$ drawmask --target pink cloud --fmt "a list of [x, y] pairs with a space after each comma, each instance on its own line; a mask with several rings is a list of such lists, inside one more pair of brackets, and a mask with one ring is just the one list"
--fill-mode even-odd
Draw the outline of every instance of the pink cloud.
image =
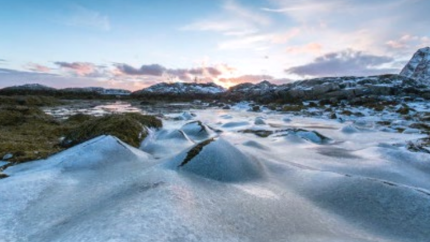
[[308, 53], [313, 54], [320, 54], [323, 48], [323, 47], [321, 44], [313, 42], [314, 43], [309, 43], [305, 45], [297, 46], [293, 46], [287, 47], [286, 51], [287, 53], [296, 54]]
[[71, 62], [73, 63], [65, 62], [55, 62], [53, 63], [57, 65], [61, 68], [71, 72], [79, 76], [89, 76], [97, 72], [97, 66], [91, 63], [85, 62]]
[[25, 65], [25, 68], [32, 71], [42, 73], [48, 73], [52, 70], [50, 68], [43, 65], [38, 64], [34, 63], [27, 63], [29, 64]]

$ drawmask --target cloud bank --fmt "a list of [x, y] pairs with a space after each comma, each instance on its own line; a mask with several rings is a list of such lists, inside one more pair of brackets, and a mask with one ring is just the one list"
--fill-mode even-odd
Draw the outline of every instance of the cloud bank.
[[397, 72], [397, 69], [388, 68], [384, 68], [384, 65], [391, 63], [395, 60], [392, 57], [372, 55], [359, 51], [355, 51], [351, 49], [329, 53], [316, 58], [311, 62], [307, 64], [292, 67], [285, 70], [286, 73], [291, 74], [295, 74], [301, 76], [308, 76], [319, 77], [328, 76], [367, 75], [372, 75], [392, 73]]

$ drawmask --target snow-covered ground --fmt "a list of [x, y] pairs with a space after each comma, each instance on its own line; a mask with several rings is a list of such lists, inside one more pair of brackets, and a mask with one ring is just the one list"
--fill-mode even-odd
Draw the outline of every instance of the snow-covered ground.
[[[260, 112], [248, 112], [249, 105], [241, 103], [230, 110], [210, 109], [168, 114], [163, 121], [164, 128], [157, 131], [153, 130], [138, 150], [110, 136], [101, 136], [46, 159], [9, 167], [3, 172], [11, 176], [0, 180], [0, 241], [260, 241], [382, 241], [399, 241], [428, 242], [430, 237], [430, 154], [409, 152], [403, 144], [426, 136], [417, 132], [406, 133], [388, 132], [376, 124], [379, 114], [366, 113], [369, 118], [328, 119], [323, 112], [320, 117], [309, 117], [268, 111]], [[414, 104], [414, 109], [425, 108], [425, 104]], [[393, 120], [400, 117], [393, 114]]]

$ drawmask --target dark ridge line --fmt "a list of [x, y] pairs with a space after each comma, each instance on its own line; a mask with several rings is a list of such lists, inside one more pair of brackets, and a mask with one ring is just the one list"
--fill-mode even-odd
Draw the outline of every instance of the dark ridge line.
[[219, 129], [214, 128], [208, 125], [207, 126], [208, 128], [213, 131], [217, 133], [222, 133], [223, 131]]
[[208, 145], [212, 142], [215, 141], [215, 138], [211, 138], [211, 139], [206, 140], [198, 144], [188, 151], [187, 154], [186, 158], [183, 161], [179, 166], [180, 167], [184, 166], [185, 165], [202, 151], [203, 148]]
[[177, 131], [186, 139], [189, 140], [188, 136], [186, 135], [184, 131], [180, 130]]
[[128, 149], [123, 143], [118, 140], [116, 140], [118, 144], [119, 144], [124, 148], [128, 150]]
[[198, 127], [199, 125], [201, 129], [200, 128], [199, 133], [205, 130], [205, 126], [203, 124], [200, 120], [195, 120], [197, 121], [192, 121], [185, 124], [186, 125], [194, 123], [197, 123]]

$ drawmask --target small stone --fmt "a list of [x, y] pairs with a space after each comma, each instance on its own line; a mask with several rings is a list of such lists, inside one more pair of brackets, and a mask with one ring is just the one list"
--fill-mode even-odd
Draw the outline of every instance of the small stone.
[[262, 117], [257, 117], [254, 122], [255, 125], [265, 125], [266, 123]]
[[284, 117], [282, 120], [285, 122], [291, 122], [292, 120], [288, 117]]
[[261, 111], [260, 108], [261, 107], [257, 105], [252, 107], [252, 111], [257, 112]]
[[0, 173], [0, 179], [7, 178], [8, 176], [8, 175], [1, 172]]
[[2, 159], [4, 160], [8, 160], [12, 158], [14, 156], [12, 155], [14, 154], [8, 153], [4, 155]]

